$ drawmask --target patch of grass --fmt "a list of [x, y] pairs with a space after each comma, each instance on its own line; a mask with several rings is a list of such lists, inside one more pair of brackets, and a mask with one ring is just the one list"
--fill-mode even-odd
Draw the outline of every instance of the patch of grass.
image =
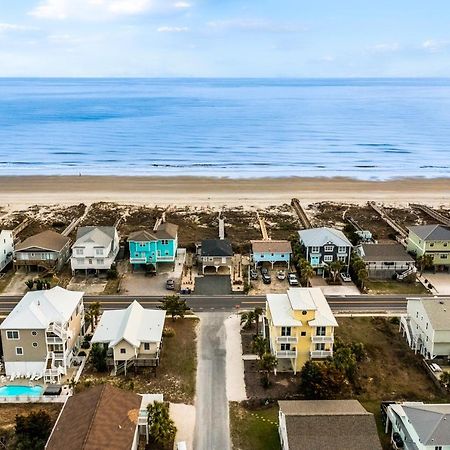
[[107, 280], [107, 282], [103, 292], [103, 295], [117, 295], [120, 284], [120, 277], [115, 278], [117, 279], [111, 279]]
[[281, 450], [278, 432], [278, 406], [274, 406], [266, 409], [251, 411], [245, 408], [237, 402], [231, 402], [229, 410], [230, 412], [230, 427], [233, 449], [238, 450]]
[[0, 279], [0, 293], [4, 291], [4, 290], [8, 285], [11, 281], [14, 275], [14, 271], [13, 270], [9, 270], [3, 274], [2, 275]]
[[424, 295], [429, 294], [428, 290], [420, 283], [409, 283], [396, 281], [392, 280], [388, 281], [376, 281], [370, 280], [365, 283], [366, 287], [370, 290], [370, 293], [377, 294], [401, 294]]
[[0, 405], [0, 429], [5, 430], [13, 429], [15, 425], [15, 421], [16, 415], [22, 415], [26, 416], [34, 412], [42, 410], [49, 414], [55, 423], [63, 404], [57, 403], [46, 404], [40, 403], [25, 403], [19, 404], [4, 404]]
[[390, 439], [389, 434], [384, 433], [385, 427], [382, 422], [380, 407], [380, 401], [365, 401], [361, 400], [361, 403], [367, 411], [371, 412], [374, 416], [376, 423], [378, 433], [383, 450], [391, 450]]
[[164, 338], [160, 358], [160, 365], [156, 370], [156, 374], [152, 373], [150, 369], [140, 368], [136, 371], [131, 367], [127, 375], [111, 376], [107, 373], [97, 373], [89, 361], [76, 389], [80, 390], [91, 385], [106, 383], [125, 389], [131, 390], [138, 393], [153, 392], [163, 394], [166, 401], [193, 404], [195, 393], [197, 356], [196, 345], [196, 331], [198, 323], [198, 318], [185, 318], [174, 322], [170, 319], [166, 319], [165, 326], [172, 328], [175, 332], [174, 336]]

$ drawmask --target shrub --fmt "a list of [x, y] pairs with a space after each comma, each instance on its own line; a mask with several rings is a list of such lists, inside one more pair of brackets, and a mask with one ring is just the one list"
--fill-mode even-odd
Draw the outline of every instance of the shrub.
[[175, 330], [173, 328], [169, 327], [164, 327], [162, 335], [164, 336], [162, 337], [169, 338], [175, 336]]
[[89, 349], [90, 347], [90, 342], [85, 340], [85, 341], [82, 342], [81, 347], [83, 349]]
[[117, 269], [114, 267], [113, 267], [107, 271], [107, 278], [108, 280], [117, 279], [118, 275]]
[[86, 352], [82, 351], [81, 350], [78, 354], [78, 356], [86, 356]]

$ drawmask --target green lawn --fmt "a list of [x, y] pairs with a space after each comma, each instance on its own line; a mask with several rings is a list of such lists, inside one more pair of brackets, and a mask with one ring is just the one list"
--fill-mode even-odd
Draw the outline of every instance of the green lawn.
[[235, 402], [230, 402], [230, 425], [232, 441], [232, 448], [235, 450], [281, 450], [278, 432], [278, 405], [266, 409], [256, 410], [249, 410]]
[[371, 294], [401, 294], [424, 295], [429, 294], [426, 288], [420, 283], [414, 283], [414, 284], [403, 282], [396, 281], [392, 280], [382, 281], [376, 281], [370, 280], [365, 283]]

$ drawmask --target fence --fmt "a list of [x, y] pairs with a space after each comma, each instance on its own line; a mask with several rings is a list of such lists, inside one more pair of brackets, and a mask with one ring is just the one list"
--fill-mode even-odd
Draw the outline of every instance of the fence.
[[0, 403], [65, 403], [70, 396], [70, 395], [45, 395], [37, 396], [20, 395], [16, 396], [0, 396]]

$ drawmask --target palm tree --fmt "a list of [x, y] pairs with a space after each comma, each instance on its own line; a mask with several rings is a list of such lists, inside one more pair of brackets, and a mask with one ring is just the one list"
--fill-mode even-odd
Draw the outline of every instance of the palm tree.
[[309, 262], [306, 262], [301, 269], [301, 279], [304, 285], [307, 287], [310, 285], [310, 280], [315, 274], [314, 270]]
[[98, 318], [100, 314], [101, 306], [99, 302], [95, 302], [91, 304], [90, 304], [88, 309], [93, 326], [94, 329], [96, 327], [98, 322]]
[[360, 283], [361, 289], [364, 289], [365, 287], [365, 282], [367, 281], [368, 277], [368, 273], [366, 269], [364, 267], [357, 272], [357, 276]]
[[334, 283], [336, 283], [337, 279], [338, 276], [343, 267], [343, 263], [341, 261], [337, 260], [332, 262], [331, 262], [329, 266], [330, 273], [332, 277]]
[[169, 407], [167, 403], [155, 401], [153, 404], [149, 404], [147, 408], [148, 412], [149, 435], [155, 443], [167, 446], [173, 443], [177, 430], [173, 421], [169, 415]]
[[259, 362], [259, 366], [261, 375], [261, 382], [264, 387], [268, 387], [270, 383], [269, 377], [269, 373], [275, 369], [278, 363], [276, 356], [270, 353], [265, 353], [262, 357]]
[[448, 390], [450, 390], [450, 372], [443, 372], [440, 376], [440, 381], [443, 386]]
[[256, 307], [254, 310], [255, 321], [256, 325], [256, 335], [260, 334], [259, 333], [259, 319], [261, 315], [262, 317], [263, 311], [264, 310], [260, 307]]
[[426, 268], [431, 267], [433, 264], [433, 260], [432, 256], [427, 254], [420, 255], [422, 256], [417, 257], [416, 262], [418, 264], [419, 268], [419, 276], [422, 276], [423, 272]]
[[256, 336], [253, 340], [252, 345], [252, 349], [254, 353], [258, 355], [259, 359], [261, 360], [266, 353], [267, 353], [269, 348], [267, 340], [261, 336]]
[[241, 325], [244, 324], [244, 329], [248, 329], [252, 327], [253, 323], [255, 320], [255, 312], [253, 311], [247, 311], [249, 312], [244, 312], [241, 314], [241, 318], [240, 321]]

